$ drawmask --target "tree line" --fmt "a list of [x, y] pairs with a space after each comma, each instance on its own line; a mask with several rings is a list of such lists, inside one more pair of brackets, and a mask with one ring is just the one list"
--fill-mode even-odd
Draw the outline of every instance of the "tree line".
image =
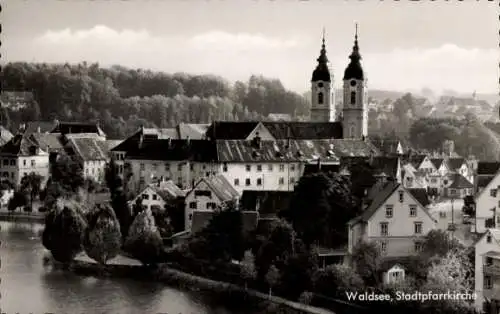
[[141, 125], [155, 127], [173, 127], [182, 122], [191, 123], [208, 123], [213, 120], [234, 120], [238, 121], [263, 119], [270, 113], [287, 113], [295, 116], [308, 115], [309, 103], [303, 96], [285, 89], [279, 80], [252, 75], [247, 82], [238, 81], [234, 85], [220, 77], [212, 75], [191, 75], [183, 73], [170, 74], [141, 69], [130, 69], [120, 66], [113, 66], [109, 68], [100, 67], [97, 63], [89, 64], [85, 62], [78, 64], [53, 64], [17, 62], [5, 64], [1, 76], [3, 91], [30, 91], [34, 93], [35, 102], [19, 111], [4, 106], [1, 110], [2, 120], [8, 127], [15, 128], [22, 122], [30, 120], [49, 120], [56, 119], [70, 121], [99, 121], [105, 132], [112, 138], [122, 138], [134, 131]]

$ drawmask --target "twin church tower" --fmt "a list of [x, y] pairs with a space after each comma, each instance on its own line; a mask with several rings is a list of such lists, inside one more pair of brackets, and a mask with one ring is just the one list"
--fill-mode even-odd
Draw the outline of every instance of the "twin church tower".
[[367, 137], [368, 127], [367, 92], [366, 79], [360, 62], [361, 58], [359, 51], [357, 29], [357, 24], [356, 29], [354, 44], [352, 52], [350, 56], [350, 62], [345, 70], [343, 78], [343, 97], [341, 113], [336, 113], [336, 108], [334, 78], [330, 71], [326, 54], [325, 41], [325, 37], [323, 32], [322, 48], [319, 56], [317, 60], [318, 64], [312, 75], [311, 85], [312, 99], [310, 118], [312, 122], [339, 122], [342, 124], [343, 138], [359, 139]]

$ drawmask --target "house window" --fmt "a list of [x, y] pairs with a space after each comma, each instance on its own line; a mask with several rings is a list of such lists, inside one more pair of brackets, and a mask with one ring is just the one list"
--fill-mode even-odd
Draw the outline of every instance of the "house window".
[[223, 172], [227, 172], [228, 170], [228, 168], [227, 163], [224, 163], [223, 166]]
[[268, 166], [268, 171], [273, 171], [273, 166], [274, 165], [270, 164]]
[[246, 186], [250, 186], [251, 185], [251, 181], [248, 177], [246, 180], [245, 178], [245, 184]]
[[165, 165], [165, 171], [170, 171], [170, 164], [169, 163], [165, 163], [164, 167]]
[[384, 254], [388, 253], [387, 252], [387, 242], [383, 241], [380, 244], [381, 253]]
[[285, 178], [281, 177], [279, 179], [279, 185], [283, 185], [284, 183], [284, 179]]
[[[194, 171], [194, 164], [191, 163], [190, 166], [190, 171]], [[204, 168], [203, 167], [203, 169], [204, 169]]]
[[439, 213], [439, 217], [442, 218], [446, 218], [446, 212], [442, 211], [440, 212]]
[[387, 236], [388, 234], [388, 224], [387, 222], [383, 222], [381, 223], [380, 224], [381, 236]]
[[197, 202], [190, 202], [189, 204], [189, 208], [192, 209], [196, 209], [197, 207]]
[[491, 289], [492, 287], [492, 280], [490, 276], [484, 276], [484, 289]]
[[9, 160], [8, 159], [4, 159], [3, 161], [3, 165], [6, 166], [10, 165], [9, 164]]
[[410, 217], [416, 217], [417, 215], [417, 206], [415, 205], [410, 205]]
[[142, 194], [143, 201], [144, 200], [148, 200], [149, 199], [149, 195], [147, 194]]
[[399, 202], [403, 203], [404, 199], [404, 193], [403, 191], [399, 191]]
[[145, 170], [145, 165], [146, 164], [142, 163], [140, 165], [140, 170], [143, 171]]
[[290, 184], [294, 184], [295, 183], [295, 179], [296, 178], [292, 177], [290, 179]]
[[324, 93], [320, 92], [318, 94], [318, 104], [323, 104], [323, 94]]
[[486, 266], [491, 266], [493, 263], [493, 258], [491, 257], [486, 257], [486, 261], [485, 262]]
[[414, 225], [414, 233], [417, 234], [422, 234], [422, 223], [420, 222], [415, 222]]
[[191, 212], [188, 217], [189, 221], [193, 220], [192, 219], [193, 214]]
[[351, 94], [350, 104], [353, 105], [356, 103], [356, 92], [352, 91]]
[[13, 166], [17, 165], [16, 164], [16, 163], [15, 159], [11, 159], [10, 161], [10, 165]]
[[26, 160], [23, 160], [23, 166], [26, 166]]
[[239, 186], [239, 179], [234, 179], [234, 184], [235, 186]]
[[154, 163], [152, 165], [152, 170], [155, 171], [157, 170], [157, 165], [158, 164]]
[[35, 160], [31, 160], [31, 166], [34, 167], [35, 167], [36, 163], [36, 161]]
[[290, 171], [295, 171], [295, 165], [293, 164], [291, 165], [290, 166]]
[[257, 165], [257, 172], [261, 172], [262, 170], [262, 165]]
[[431, 183], [436, 183], [437, 181], [437, 179], [433, 178], [431, 179]]
[[393, 205], [386, 205], [386, 218], [392, 218], [393, 216]]
[[177, 169], [179, 170], [177, 171], [182, 171], [182, 164], [178, 164]]
[[209, 209], [215, 209], [217, 208], [217, 204], [214, 202], [207, 202], [206, 206], [208, 210]]
[[152, 200], [157, 200], [157, 195], [155, 194], [152, 195]]
[[206, 169], [206, 165], [204, 163], [202, 166], [203, 171], [204, 170]]
[[279, 171], [282, 172], [285, 170], [285, 165], [281, 164], [279, 166]]
[[139, 184], [142, 185], [145, 183], [145, 179], [142, 175], [139, 180]]
[[415, 242], [414, 245], [414, 249], [415, 253], [420, 253], [422, 250], [422, 243], [420, 242]]
[[262, 184], [262, 180], [263, 179], [259, 178], [257, 180], [257, 186], [261, 186]]
[[246, 165], [246, 171], [249, 172], [251, 171], [251, 165]]
[[491, 235], [488, 235], [486, 238], [487, 243], [491, 243], [492, 242], [492, 238]]

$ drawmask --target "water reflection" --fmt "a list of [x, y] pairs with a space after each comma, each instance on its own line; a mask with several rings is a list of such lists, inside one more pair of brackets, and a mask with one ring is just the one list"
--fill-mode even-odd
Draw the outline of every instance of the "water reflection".
[[1, 246], [0, 250], [1, 264], [0, 275], [2, 279], [2, 305], [1, 312], [10, 313], [49, 313], [85, 313], [89, 312], [104, 313], [170, 313], [194, 314], [213, 313], [221, 314], [238, 313], [251, 313], [251, 310], [242, 310], [228, 309], [220, 305], [213, 305], [206, 301], [206, 297], [197, 294], [168, 287], [160, 283], [136, 281], [118, 278], [105, 278], [83, 277], [57, 269], [49, 267], [44, 267], [42, 261], [46, 251], [42, 246], [39, 232], [44, 228], [38, 224], [6, 222], [0, 222], [0, 236]]

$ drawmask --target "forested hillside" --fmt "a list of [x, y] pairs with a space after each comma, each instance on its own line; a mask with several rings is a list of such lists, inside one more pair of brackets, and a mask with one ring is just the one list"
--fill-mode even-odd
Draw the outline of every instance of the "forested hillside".
[[170, 74], [139, 69], [130, 69], [119, 66], [108, 68], [102, 68], [97, 64], [89, 64], [83, 63], [75, 65], [66, 64], [10, 63], [4, 66], [1, 73], [2, 90], [21, 91], [33, 91], [37, 104], [19, 111], [4, 107], [1, 112], [3, 123], [12, 129], [16, 129], [20, 122], [31, 120], [98, 121], [110, 138], [122, 138], [135, 130], [142, 124], [146, 126], [173, 127], [181, 122], [190, 123], [208, 123], [213, 120], [219, 119], [243, 121], [248, 120], [263, 119], [270, 113], [287, 113], [297, 116], [308, 115], [309, 103], [303, 96], [285, 89], [279, 80], [265, 78], [261, 76], [251, 76], [247, 82], [238, 82], [232, 84], [220, 77], [209, 75], [191, 75], [183, 73]]

